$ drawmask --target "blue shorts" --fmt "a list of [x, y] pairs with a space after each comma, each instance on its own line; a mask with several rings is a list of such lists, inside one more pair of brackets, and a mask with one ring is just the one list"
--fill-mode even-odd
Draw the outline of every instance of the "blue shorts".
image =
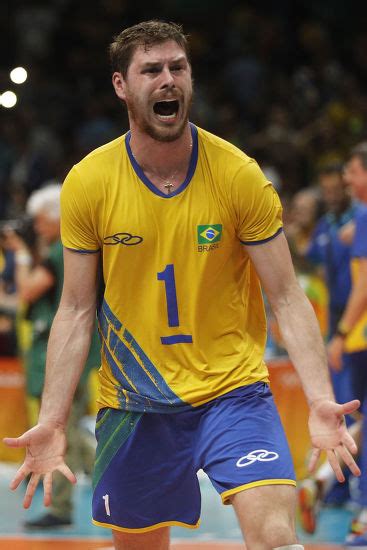
[[193, 528], [199, 526], [201, 499], [197, 471], [203, 468], [225, 503], [230, 503], [230, 496], [240, 491], [262, 485], [277, 484], [295, 485], [295, 476], [291, 456], [282, 426], [268, 384], [257, 383], [239, 388], [196, 408], [171, 414], [129, 412], [108, 408], [99, 411], [96, 426], [97, 448], [94, 478], [93, 511], [93, 524], [128, 532], [142, 532], [168, 525], [177, 525]]

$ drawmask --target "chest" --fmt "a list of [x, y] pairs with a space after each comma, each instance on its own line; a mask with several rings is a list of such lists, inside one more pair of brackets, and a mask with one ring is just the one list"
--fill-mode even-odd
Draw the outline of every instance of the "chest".
[[117, 252], [130, 256], [143, 251], [148, 254], [154, 251], [162, 253], [168, 249], [180, 250], [181, 254], [193, 252], [207, 252], [230, 246], [235, 238], [236, 228], [228, 204], [228, 200], [208, 177], [204, 178], [199, 172], [181, 193], [167, 198], [156, 195], [137, 179], [132, 179], [129, 185], [123, 186], [118, 193], [114, 193], [109, 197], [104, 209], [105, 214], [98, 225], [99, 239], [103, 244], [104, 253]]

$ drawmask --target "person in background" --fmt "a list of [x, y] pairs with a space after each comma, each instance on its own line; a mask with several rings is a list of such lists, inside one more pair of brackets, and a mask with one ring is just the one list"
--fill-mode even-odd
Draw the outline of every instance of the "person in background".
[[289, 205], [289, 212], [284, 223], [284, 230], [287, 237], [297, 278], [301, 287], [310, 301], [314, 309], [319, 325], [322, 336], [325, 338], [327, 333], [327, 309], [328, 291], [324, 281], [320, 274], [313, 264], [306, 258], [305, 254], [308, 248], [321, 211], [321, 202], [319, 189], [315, 187], [310, 187], [297, 192], [292, 198]]
[[[60, 237], [60, 199], [61, 185], [52, 182], [31, 194], [26, 205], [27, 215], [31, 218], [36, 238], [36, 245], [33, 251], [24, 237], [10, 227], [4, 229], [4, 244], [7, 250], [13, 250], [15, 265], [15, 280], [19, 304], [27, 307], [26, 317], [31, 323], [31, 340], [29, 348], [25, 352], [24, 362], [26, 379], [27, 405], [30, 424], [36, 425], [44, 381], [47, 343], [53, 318], [57, 310], [61, 295], [63, 283], [63, 252]], [[69, 421], [67, 434], [68, 444], [67, 456], [69, 461], [76, 470], [82, 470], [91, 473], [95, 450], [78, 426], [80, 418], [85, 414], [88, 402], [88, 394], [86, 381], [90, 369], [100, 366], [98, 337], [94, 335], [84, 374], [77, 389]], [[55, 478], [52, 507], [49, 512], [39, 518], [25, 522], [26, 528], [52, 528], [71, 524], [73, 512], [72, 493], [73, 486], [60, 473], [56, 473]]]
[[[15, 489], [27, 474], [31, 474], [23, 505], [29, 508], [38, 482], [44, 476], [44, 503], [49, 504], [53, 471], [59, 470], [73, 483], [76, 478], [64, 461], [65, 427], [73, 395], [84, 366], [97, 308], [103, 346], [96, 430], [98, 443], [94, 474], [93, 523], [111, 529], [117, 550], [169, 550], [171, 524], [197, 528], [200, 515], [200, 490], [196, 472], [203, 467], [225, 504], [233, 504], [249, 550], [300, 550], [295, 529], [295, 477], [289, 449], [271, 393], [264, 357], [266, 329], [261, 282], [280, 326], [288, 353], [301, 379], [310, 408], [310, 425], [314, 466], [324, 448], [340, 480], [344, 478], [336, 457], [340, 456], [356, 474], [360, 473], [352, 455], [358, 450], [344, 423], [344, 415], [358, 408], [360, 402], [335, 403], [323, 343], [311, 305], [297, 283], [282, 226], [280, 198], [255, 161], [229, 143], [189, 122], [189, 112], [192, 100], [192, 77], [187, 38], [177, 24], [148, 20], [123, 30], [110, 46], [114, 91], [127, 107], [131, 131], [90, 154], [72, 168], [62, 187], [62, 238], [64, 246], [64, 285], [60, 305], [53, 323], [48, 346], [46, 379], [38, 425], [18, 438], [4, 438], [7, 445], [27, 448], [26, 458], [10, 486]], [[99, 257], [103, 257], [104, 293], [102, 301], [97, 298]]]
[[351, 529], [346, 541], [347, 546], [356, 547], [367, 546], [367, 424], [366, 420], [367, 408], [367, 142], [362, 142], [354, 147], [351, 151], [345, 168], [344, 177], [345, 181], [350, 188], [354, 197], [361, 202], [355, 216], [355, 228], [351, 251], [352, 289], [345, 308], [342, 314], [333, 337], [328, 348], [329, 359], [331, 367], [338, 371], [343, 367], [343, 352], [347, 352], [346, 357], [350, 371], [353, 394], [359, 397], [361, 402], [362, 422], [362, 446], [360, 452], [361, 477], [359, 485], [361, 510], [351, 525]]
[[0, 228], [0, 357], [13, 356], [17, 356], [17, 343], [15, 323], [17, 306], [17, 301], [15, 292], [14, 275], [14, 255], [11, 251], [7, 250], [3, 247], [3, 240], [4, 236]]
[[[327, 285], [329, 297], [328, 310], [328, 332], [327, 339], [330, 340], [336, 333], [338, 324], [347, 302], [351, 287], [350, 260], [350, 246], [343, 243], [340, 237], [340, 230], [354, 219], [357, 208], [356, 204], [352, 201], [350, 192], [343, 179], [343, 168], [341, 164], [331, 164], [324, 167], [319, 171], [318, 180], [325, 209], [325, 213], [319, 220], [313, 233], [308, 247], [305, 252], [305, 256], [313, 265], [322, 267], [323, 277]], [[316, 521], [321, 499], [324, 503], [340, 505], [348, 501], [350, 497], [348, 481], [349, 477], [346, 472], [346, 480], [343, 484], [335, 483], [335, 476], [331, 475], [330, 469], [327, 463], [320, 467], [315, 476], [304, 480], [300, 485], [299, 494], [300, 518], [303, 529], [307, 532], [312, 533], [316, 530]], [[351, 400], [352, 392], [348, 362], [344, 360], [344, 366], [342, 370], [338, 371], [331, 369], [332, 382], [337, 401]], [[347, 424], [353, 421], [347, 417]]]
[[320, 213], [320, 195], [318, 189], [314, 188], [307, 188], [299, 191], [292, 197], [289, 209], [289, 219], [285, 228], [286, 234], [292, 254], [293, 259], [304, 263], [305, 252], [308, 247]]

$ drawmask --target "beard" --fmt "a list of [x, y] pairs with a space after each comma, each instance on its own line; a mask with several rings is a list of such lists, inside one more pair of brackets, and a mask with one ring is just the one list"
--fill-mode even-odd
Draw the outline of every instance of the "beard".
[[186, 128], [189, 118], [189, 113], [192, 103], [193, 97], [191, 93], [188, 103], [184, 105], [180, 103], [180, 109], [184, 109], [184, 114], [180, 121], [172, 127], [168, 125], [167, 126], [151, 123], [148, 116], [145, 115], [146, 105], [140, 106], [136, 98], [130, 96], [126, 101], [127, 110], [131, 118], [139, 128], [142, 131], [148, 135], [153, 139], [160, 142], [172, 142], [180, 138]]

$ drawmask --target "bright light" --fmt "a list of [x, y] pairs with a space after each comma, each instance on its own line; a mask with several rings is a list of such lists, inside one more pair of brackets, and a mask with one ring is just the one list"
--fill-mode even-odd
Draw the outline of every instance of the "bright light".
[[26, 70], [22, 67], [15, 67], [10, 73], [10, 77], [11, 81], [17, 84], [21, 84], [25, 82], [27, 78], [28, 75]]
[[15, 93], [11, 91], [6, 91], [1, 95], [0, 96], [0, 105], [1, 105], [6, 108], [10, 108], [14, 107], [17, 102], [17, 97]]

